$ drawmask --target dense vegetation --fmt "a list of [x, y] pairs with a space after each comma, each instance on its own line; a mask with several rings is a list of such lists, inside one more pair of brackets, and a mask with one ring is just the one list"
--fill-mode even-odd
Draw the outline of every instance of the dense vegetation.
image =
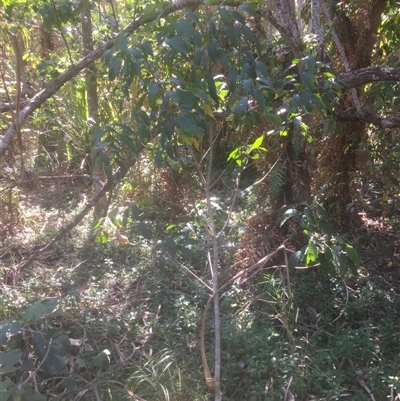
[[1, 241], [0, 344], [0, 400], [318, 400], [394, 400], [400, 398], [400, 259], [399, 255], [400, 47], [398, 3], [391, 0], [329, 1], [272, 0], [251, 2], [104, 0], [0, 0], [1, 85], [0, 90], [0, 237]]

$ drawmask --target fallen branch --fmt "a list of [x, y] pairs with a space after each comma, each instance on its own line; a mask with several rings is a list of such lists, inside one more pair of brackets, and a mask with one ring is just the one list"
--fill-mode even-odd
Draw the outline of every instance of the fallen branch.
[[107, 181], [103, 186], [99, 192], [90, 200], [88, 202], [82, 211], [66, 226], [60, 230], [58, 234], [51, 239], [45, 246], [35, 251], [26, 261], [19, 264], [14, 270], [14, 272], [20, 272], [27, 267], [37, 258], [46, 251], [50, 249], [55, 243], [67, 235], [67, 233], [77, 226], [102, 197], [106, 194], [105, 193], [113, 189], [125, 176], [129, 170], [134, 164], [136, 160], [134, 159], [126, 162], [125, 166], [119, 168], [112, 178]]

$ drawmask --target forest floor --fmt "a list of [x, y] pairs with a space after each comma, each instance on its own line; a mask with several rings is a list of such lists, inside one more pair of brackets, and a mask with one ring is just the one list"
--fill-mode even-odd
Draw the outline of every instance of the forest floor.
[[[55, 376], [37, 369], [32, 380], [35, 393], [45, 395], [47, 400], [210, 400], [203, 378], [199, 339], [201, 317], [209, 295], [208, 291], [194, 275], [205, 282], [209, 279], [205, 238], [192, 247], [195, 257], [190, 263], [177, 257], [166, 258], [165, 265], [159, 263], [160, 243], [163, 234], [157, 221], [149, 221], [151, 235], [146, 239], [133, 229], [124, 231], [108, 223], [104, 226], [103, 244], [87, 245], [90, 217], [21, 272], [15, 267], [47, 242], [76, 215], [85, 201], [81, 186], [47, 185], [19, 195], [18, 212], [9, 223], [11, 231], [3, 238], [0, 260], [3, 279], [0, 289], [0, 320], [15, 319], [22, 322], [23, 329], [44, 332], [50, 329], [62, 330], [70, 338], [72, 346], [64, 370]], [[321, 274], [317, 268], [297, 270], [290, 277], [291, 293], [283, 270], [279, 268], [261, 270], [243, 282], [234, 282], [221, 297], [222, 329], [222, 383], [224, 400], [241, 401], [284, 400], [283, 387], [290, 390], [296, 401], [349, 399], [359, 401], [400, 399], [400, 278], [399, 237], [386, 219], [371, 210], [362, 213], [364, 226], [352, 234], [350, 239], [360, 254], [359, 274], [331, 277]], [[241, 235], [237, 233], [222, 241], [221, 279], [228, 278]], [[27, 318], [27, 307], [55, 297], [58, 301], [56, 309], [33, 322]], [[19, 348], [25, 357], [33, 354], [29, 336], [21, 335], [15, 342], [2, 344], [1, 352]], [[211, 368], [213, 357], [213, 327], [210, 313], [206, 327], [206, 350]], [[16, 369], [8, 377], [17, 384], [19, 375]], [[121, 241], [126, 236], [130, 242]]]

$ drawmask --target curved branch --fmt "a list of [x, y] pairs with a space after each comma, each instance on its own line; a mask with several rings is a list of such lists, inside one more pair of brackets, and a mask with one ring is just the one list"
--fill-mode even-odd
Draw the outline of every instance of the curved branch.
[[183, 8], [197, 6], [203, 3], [203, 0], [189, 0], [175, 3], [161, 11], [157, 12], [152, 16], [145, 19], [141, 16], [137, 18], [129, 24], [115, 37], [102, 44], [95, 50], [74, 64], [63, 73], [55, 79], [51, 81], [39, 92], [31, 99], [25, 103], [24, 107], [19, 112], [17, 116], [16, 123], [11, 125], [7, 130], [0, 141], [0, 156], [4, 155], [10, 145], [13, 138], [16, 133], [16, 126], [21, 127], [28, 117], [48, 99], [54, 95], [61, 87], [77, 75], [81, 71], [103, 55], [105, 51], [110, 50], [118, 39], [127, 34], [131, 34], [140, 27]]

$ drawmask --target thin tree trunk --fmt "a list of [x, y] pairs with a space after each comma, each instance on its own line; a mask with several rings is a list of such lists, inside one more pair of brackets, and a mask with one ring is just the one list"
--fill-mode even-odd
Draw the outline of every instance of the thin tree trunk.
[[[95, 62], [85, 70], [87, 106], [88, 107], [87, 114], [87, 119], [90, 129], [91, 137], [95, 134], [99, 127], [100, 119], [99, 115], [96, 70]], [[82, 36], [82, 56], [84, 57], [93, 51], [92, 27], [90, 5], [88, 0], [86, 0], [81, 14]], [[96, 149], [92, 148], [91, 152], [92, 164], [92, 173], [95, 191], [96, 195], [100, 190], [102, 186], [97, 183], [106, 181], [102, 162], [98, 159]], [[102, 217], [104, 210], [106, 201], [105, 197], [95, 205], [94, 214], [95, 221]]]

